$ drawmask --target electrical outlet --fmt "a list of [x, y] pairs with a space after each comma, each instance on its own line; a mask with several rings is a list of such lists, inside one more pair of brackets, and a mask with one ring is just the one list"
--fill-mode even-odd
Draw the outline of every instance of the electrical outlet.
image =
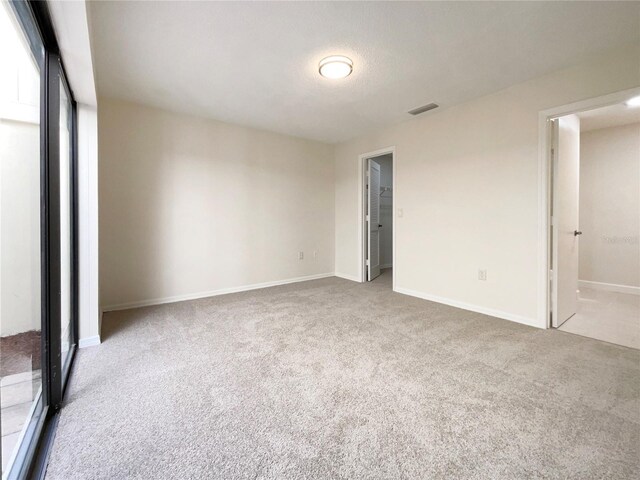
[[397, 216], [400, 218], [404, 217], [403, 216], [403, 210], [402, 208], [398, 208], [397, 212]]
[[485, 269], [479, 269], [478, 272], [478, 280], [485, 281], [487, 280], [487, 270]]
[[313, 252], [313, 257], [316, 258], [318, 257], [318, 252], [319, 251], [315, 250]]
[[302, 251], [300, 251], [298, 256], [299, 260], [303, 260], [304, 258], [304, 252]]

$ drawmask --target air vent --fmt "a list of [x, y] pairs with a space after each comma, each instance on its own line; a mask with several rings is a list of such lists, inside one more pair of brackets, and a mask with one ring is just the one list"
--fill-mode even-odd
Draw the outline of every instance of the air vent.
[[430, 103], [430, 104], [419, 107], [408, 112], [409, 114], [413, 115], [417, 115], [433, 109], [438, 108], [438, 105], [434, 103]]

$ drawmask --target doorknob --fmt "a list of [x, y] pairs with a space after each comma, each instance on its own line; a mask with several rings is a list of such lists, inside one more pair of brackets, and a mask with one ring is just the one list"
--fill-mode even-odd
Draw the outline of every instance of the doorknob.
[[384, 226], [382, 224], [378, 224], [378, 227], [381, 228]]
[[574, 230], [574, 236], [582, 235], [583, 232], [582, 231]]

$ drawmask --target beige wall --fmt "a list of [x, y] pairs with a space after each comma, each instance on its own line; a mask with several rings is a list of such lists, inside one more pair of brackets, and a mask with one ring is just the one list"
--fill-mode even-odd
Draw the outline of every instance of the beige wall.
[[[334, 260], [334, 176], [333, 147], [319, 143], [164, 111], [130, 103], [99, 99], [100, 300], [103, 307], [171, 299], [245, 286], [333, 272]], [[298, 260], [298, 251], [304, 251], [304, 260]]]
[[580, 229], [584, 232], [580, 239], [580, 280], [619, 285], [640, 287], [640, 122], [635, 124], [582, 132], [580, 150]]
[[[538, 175], [538, 114], [542, 110], [613, 92], [640, 86], [639, 51], [637, 47], [615, 52], [589, 63], [551, 74], [458, 106], [427, 114], [407, 122], [338, 145], [336, 149], [336, 272], [348, 276], [359, 277], [358, 212], [358, 155], [394, 145], [396, 149], [396, 188], [394, 195], [396, 222], [396, 261], [394, 265], [397, 289], [518, 321], [544, 327], [537, 315], [538, 284]], [[478, 281], [479, 268], [487, 270], [488, 281]], [[399, 208], [405, 213], [402, 218], [396, 217]]]

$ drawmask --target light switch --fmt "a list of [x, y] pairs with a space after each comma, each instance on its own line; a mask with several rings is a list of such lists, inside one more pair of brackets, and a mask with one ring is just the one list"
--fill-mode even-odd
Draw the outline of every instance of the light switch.
[[397, 216], [400, 218], [404, 217], [403, 216], [403, 210], [402, 208], [398, 208], [397, 212]]

